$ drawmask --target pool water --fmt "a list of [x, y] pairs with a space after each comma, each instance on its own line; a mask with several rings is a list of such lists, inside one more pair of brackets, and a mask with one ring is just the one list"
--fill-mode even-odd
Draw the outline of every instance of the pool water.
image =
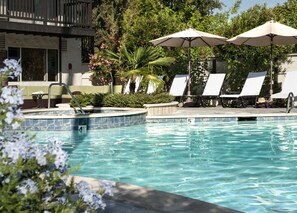
[[192, 125], [182, 124], [149, 124], [84, 132], [47, 132], [37, 133], [37, 140], [44, 143], [46, 137], [54, 136], [59, 138], [65, 142], [64, 148], [69, 152], [71, 166], [80, 165], [80, 169], [73, 174], [77, 175], [112, 180], [156, 189], [186, 196], [246, 212], [297, 212], [297, 122], [288, 121], [284, 122], [230, 122], [216, 123], [212, 122]]

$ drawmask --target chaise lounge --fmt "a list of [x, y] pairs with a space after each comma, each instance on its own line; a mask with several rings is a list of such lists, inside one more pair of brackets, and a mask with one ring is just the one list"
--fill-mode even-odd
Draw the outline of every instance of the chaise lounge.
[[189, 75], [175, 75], [174, 79], [173, 80], [172, 84], [170, 88], [169, 94], [175, 97], [180, 97], [180, 101], [181, 103], [184, 95], [184, 94], [188, 81]]
[[294, 100], [297, 96], [297, 71], [288, 71], [286, 75], [283, 83], [281, 92], [273, 94], [271, 97], [273, 99], [287, 99], [287, 112], [289, 113], [294, 106]]
[[262, 72], [250, 72], [245, 82], [241, 92], [240, 94], [225, 94], [220, 96], [221, 102], [223, 107], [225, 107], [226, 106], [224, 102], [224, 100], [228, 99], [231, 100], [240, 100], [240, 106], [245, 108], [244, 99], [251, 98], [255, 98], [255, 101], [260, 93], [267, 71]]
[[220, 95], [222, 86], [226, 75], [225, 73], [221, 73], [219, 74], [209, 74], [209, 76], [207, 82], [205, 86], [202, 94], [199, 98], [202, 106], [204, 107], [206, 106], [204, 101], [207, 99], [218, 99]]

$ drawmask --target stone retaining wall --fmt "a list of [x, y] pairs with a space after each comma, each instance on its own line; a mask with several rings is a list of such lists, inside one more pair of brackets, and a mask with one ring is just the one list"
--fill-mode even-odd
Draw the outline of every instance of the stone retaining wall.
[[147, 114], [148, 116], [159, 115], [166, 115], [175, 113], [177, 110], [177, 106], [178, 102], [171, 102], [169, 103], [151, 104], [144, 104], [144, 106], [147, 110]]

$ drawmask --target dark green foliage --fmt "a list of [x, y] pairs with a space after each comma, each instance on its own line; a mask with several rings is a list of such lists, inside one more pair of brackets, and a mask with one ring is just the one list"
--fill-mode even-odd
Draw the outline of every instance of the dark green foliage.
[[[98, 94], [100, 93], [94, 94], [89, 94], [83, 93], [85, 94], [77, 95], [76, 98], [81, 106], [84, 107], [90, 105], [101, 107], [102, 106], [102, 102], [104, 97], [104, 94]], [[70, 101], [70, 105], [73, 107], [77, 106], [76, 105], [74, 100], [73, 99]]]
[[[110, 94], [106, 95], [102, 94], [84, 94], [77, 96], [77, 98], [81, 106], [94, 105], [92, 106], [99, 107], [124, 107], [139, 108], [143, 108], [143, 104], [147, 104], [166, 103], [171, 102], [175, 99], [167, 93], [161, 93], [157, 94]], [[74, 103], [73, 100], [71, 100], [71, 104], [73, 107]]]
[[118, 94], [108, 95], [105, 97], [103, 105], [106, 107], [125, 107], [138, 108], [142, 108], [144, 104], [148, 104], [165, 103], [171, 102], [175, 99], [167, 93], [161, 93], [156, 95], [150, 94], [133, 94], [129, 95], [125, 94]]

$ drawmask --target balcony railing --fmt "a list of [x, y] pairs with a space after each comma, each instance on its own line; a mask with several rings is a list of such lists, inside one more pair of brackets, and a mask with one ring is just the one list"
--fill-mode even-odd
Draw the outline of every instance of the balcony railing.
[[12, 22], [16, 22], [36, 24], [56, 26], [67, 27], [74, 27], [91, 28], [92, 16], [92, 0], [0, 0], [0, 20], [6, 20]]

